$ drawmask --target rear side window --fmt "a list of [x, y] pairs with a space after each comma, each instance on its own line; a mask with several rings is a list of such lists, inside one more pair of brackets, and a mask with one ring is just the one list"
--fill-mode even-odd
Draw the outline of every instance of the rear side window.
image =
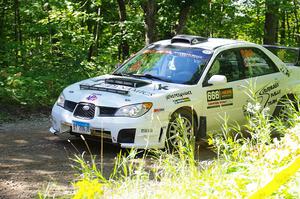
[[246, 78], [253, 77], [255, 77], [269, 74], [279, 72], [278, 68], [275, 65], [267, 55], [260, 50], [255, 48], [244, 48], [239, 50], [244, 63], [245, 70], [245, 74]]

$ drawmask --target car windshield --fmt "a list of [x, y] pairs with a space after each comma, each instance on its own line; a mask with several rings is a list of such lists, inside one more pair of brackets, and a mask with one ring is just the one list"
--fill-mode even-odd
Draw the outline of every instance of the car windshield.
[[132, 76], [142, 78], [155, 79], [168, 82], [182, 84], [186, 84], [190, 85], [195, 84], [199, 81], [201, 75], [213, 52], [208, 50], [198, 48], [178, 47], [170, 46], [154, 45], [144, 49], [135, 56], [114, 72], [114, 75], [128, 76]]

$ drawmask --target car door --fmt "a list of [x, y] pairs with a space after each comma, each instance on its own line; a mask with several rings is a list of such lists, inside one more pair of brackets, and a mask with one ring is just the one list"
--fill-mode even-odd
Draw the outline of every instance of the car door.
[[[248, 98], [246, 93], [244, 91], [245, 87], [247, 87], [247, 83], [245, 80], [245, 75], [242, 60], [238, 49], [230, 49], [221, 52], [217, 55], [215, 59], [210, 68], [205, 76], [202, 86], [205, 94], [206, 94], [206, 100], [203, 104], [203, 108], [205, 111], [205, 115], [207, 118], [207, 127], [208, 131], [216, 130], [220, 130], [220, 125], [224, 124], [224, 120], [226, 120], [231, 124], [237, 122], [242, 123], [244, 119], [244, 111], [243, 106], [245, 105]], [[219, 85], [212, 85], [207, 82], [213, 75], [224, 75], [227, 79], [227, 83]]]
[[278, 67], [275, 64], [262, 50], [252, 47], [247, 48], [240, 48], [239, 52], [243, 61], [244, 70], [246, 79], [250, 82], [252, 86], [253, 92], [256, 98], [256, 102], [258, 102], [262, 108], [269, 107], [269, 113], [272, 114], [276, 106], [277, 102], [285, 92], [281, 90], [283, 88], [284, 82], [287, 78], [287, 76], [279, 71]]

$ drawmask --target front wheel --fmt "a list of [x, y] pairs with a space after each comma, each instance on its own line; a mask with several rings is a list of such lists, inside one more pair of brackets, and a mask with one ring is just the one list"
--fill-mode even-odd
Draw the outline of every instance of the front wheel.
[[171, 118], [168, 126], [167, 135], [166, 145], [168, 150], [173, 151], [173, 150], [178, 148], [180, 144], [182, 145], [186, 145], [191, 143], [191, 141], [194, 137], [194, 133], [196, 128], [196, 123], [192, 111], [186, 110], [187, 109], [183, 109], [179, 111], [174, 113]]

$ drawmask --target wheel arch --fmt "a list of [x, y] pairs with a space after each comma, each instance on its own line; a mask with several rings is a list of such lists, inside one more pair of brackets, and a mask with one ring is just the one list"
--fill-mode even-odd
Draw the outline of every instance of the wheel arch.
[[196, 124], [196, 128], [198, 128], [199, 121], [198, 120], [198, 115], [196, 111], [193, 107], [189, 106], [182, 106], [184, 107], [180, 107], [175, 110], [171, 113], [169, 118], [172, 118], [170, 117], [174, 116], [174, 114], [178, 113], [182, 110], [186, 110], [192, 112], [192, 117], [193, 117]]
[[276, 115], [277, 117], [280, 111], [281, 111], [282, 105], [283, 105], [285, 100], [289, 100], [292, 101], [297, 109], [298, 111], [299, 109], [297, 99], [298, 98], [297, 94], [295, 94], [291, 92], [289, 93], [288, 93], [282, 96], [281, 97], [278, 101], [276, 105], [275, 109], [272, 115], [276, 117]]

